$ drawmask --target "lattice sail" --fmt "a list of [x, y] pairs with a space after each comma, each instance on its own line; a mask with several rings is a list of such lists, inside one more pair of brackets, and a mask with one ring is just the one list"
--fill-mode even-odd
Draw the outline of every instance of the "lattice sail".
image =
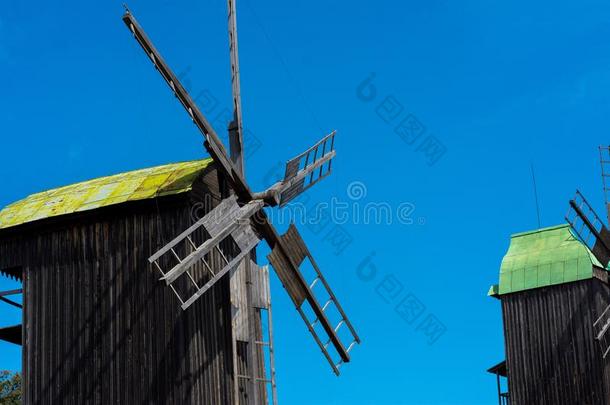
[[[349, 353], [354, 346], [360, 343], [360, 339], [348, 318], [294, 225], [291, 225], [288, 230], [281, 238], [282, 246], [276, 246], [268, 256], [269, 261], [275, 270], [313, 337], [336, 374], [339, 375], [339, 369], [343, 363], [350, 361]], [[315, 272], [314, 279], [309, 282], [305, 280], [299, 268], [307, 258], [310, 262]], [[305, 301], [309, 304], [315, 318], [311, 320], [304, 310]], [[349, 340], [346, 348], [338, 332], [343, 326], [346, 331], [343, 336]], [[337, 313], [336, 324], [331, 324], [329, 317], [330, 309]], [[334, 358], [329, 351], [329, 346], [332, 344], [340, 358]], [[318, 297], [324, 296], [324, 305], [320, 305]], [[314, 293], [314, 287], [319, 284], [321, 286]], [[323, 329], [317, 328], [318, 324]]]
[[577, 190], [574, 199], [569, 201], [569, 208], [565, 218], [578, 238], [589, 248], [605, 269], [610, 261], [610, 233], [583, 195]]
[[296, 157], [287, 162], [283, 182], [282, 180], [279, 202], [281, 207], [327, 176], [331, 173], [332, 160], [335, 156], [334, 143], [336, 132], [333, 131], [307, 150]]
[[[149, 262], [155, 265], [162, 275], [161, 280], [165, 281], [179, 299], [182, 305], [182, 309], [186, 309], [227, 273], [238, 265], [241, 260], [258, 244], [260, 240], [251, 227], [249, 219], [262, 208], [264, 202], [256, 200], [241, 207], [237, 204], [235, 196], [231, 196], [221, 202], [218, 206], [149, 258]], [[195, 289], [185, 301], [173, 285], [184, 274], [188, 277]], [[209, 273], [210, 278], [203, 286], [199, 286], [193, 274], [188, 271], [201, 261]], [[177, 262], [169, 271], [164, 271], [159, 261], [163, 256], [171, 254]], [[217, 251], [222, 259], [220, 271], [213, 270], [219, 267], [211, 263], [210, 255], [211, 251]], [[177, 247], [185, 244], [190, 247], [191, 252], [182, 258], [177, 252]], [[233, 241], [238, 249], [223, 249], [221, 245]], [[201, 230], [205, 230], [203, 242], [199, 243]], [[235, 250], [239, 253], [232, 254]]]

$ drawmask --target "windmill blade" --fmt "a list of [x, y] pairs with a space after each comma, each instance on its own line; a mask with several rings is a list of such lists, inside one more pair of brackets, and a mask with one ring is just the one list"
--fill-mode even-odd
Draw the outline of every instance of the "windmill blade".
[[[253, 201], [240, 208], [235, 204], [233, 209], [226, 214], [221, 214], [214, 210], [207, 215], [202, 220], [198, 222], [202, 227], [205, 222], [212, 222], [213, 231], [207, 228], [211, 237], [198, 247], [169, 271], [162, 278], [168, 285], [175, 281], [178, 277], [199, 260], [213, 249], [218, 247], [220, 242], [230, 235], [233, 235], [237, 243], [237, 237], [242, 234], [244, 228], [249, 229], [250, 225], [246, 221], [260, 209], [264, 206], [262, 201]], [[179, 237], [170, 242], [170, 246], [176, 244], [181, 241]], [[191, 233], [194, 232], [194, 228]]]
[[230, 153], [231, 159], [237, 170], [244, 175], [243, 134], [243, 127], [241, 101], [239, 60], [238, 51], [237, 22], [235, 0], [227, 0], [228, 12], [228, 27], [230, 54], [233, 104], [233, 120], [230, 124], [229, 129]]
[[[343, 363], [350, 361], [349, 353], [355, 344], [360, 344], [360, 339], [355, 330], [317, 265], [295, 226], [291, 225], [285, 234], [280, 237], [278, 243], [267, 257], [294, 303], [297, 310], [305, 322], [308, 329], [336, 374], [339, 375], [339, 369]], [[309, 260], [316, 274], [315, 279], [308, 285], [298, 267], [307, 259]], [[313, 289], [317, 284], [321, 285], [328, 297], [323, 307], [314, 294]], [[338, 335], [338, 331], [343, 325], [347, 328], [352, 339], [346, 347]], [[331, 325], [326, 312], [334, 306], [341, 318], [336, 325]], [[305, 301], [311, 306], [316, 318], [312, 321], [308, 318], [303, 309]], [[327, 340], [324, 344], [320, 335], [315, 328], [319, 322], [327, 336]], [[328, 350], [331, 343], [340, 357], [340, 360], [334, 360]]]
[[334, 142], [336, 131], [334, 131], [323, 138], [311, 147], [286, 163], [285, 175], [283, 180], [275, 184], [263, 193], [255, 194], [255, 198], [259, 198], [263, 199], [270, 205], [278, 205], [283, 206], [330, 174], [332, 165], [332, 160], [336, 155], [334, 148]]
[[[204, 136], [206, 148], [222, 173], [226, 176], [240, 200], [248, 203], [248, 212], [242, 212], [236, 218], [246, 219], [256, 214], [256, 218], [251, 224], [235, 226], [235, 222], [230, 222], [231, 231], [227, 231], [225, 227], [220, 227], [216, 236], [210, 236], [217, 239], [226, 234], [232, 235], [238, 244], [239, 235], [243, 233], [244, 243], [240, 255], [230, 260], [223, 256], [227, 265], [220, 271], [224, 274], [244, 258], [248, 250], [255, 246], [253, 239], [258, 237], [243, 226], [254, 226], [258, 234], [262, 236], [271, 248], [276, 272], [285, 286], [312, 334], [336, 373], [339, 374], [339, 367], [345, 362], [349, 362], [349, 352], [360, 340], [320, 272], [295, 228], [281, 238], [261, 208], [265, 202], [275, 206], [279, 201], [283, 205], [325, 177], [330, 173], [332, 159], [335, 155], [334, 148], [334, 132], [300, 155], [288, 162], [285, 179], [263, 193], [253, 194], [244, 179], [242, 174], [230, 160], [222, 143], [214, 130], [149, 39], [131, 13], [127, 11], [122, 18], [125, 23]], [[158, 268], [166, 282], [185, 273], [198, 289], [199, 287], [186, 268], [199, 260], [205, 261], [205, 252], [215, 248], [221, 252], [216, 243], [209, 242], [205, 247], [195, 245], [190, 237], [194, 227], [202, 227], [198, 220], [199, 225], [195, 224], [149, 259]], [[300, 256], [293, 251], [294, 247], [299, 247], [311, 261], [318, 275], [314, 283], [321, 281], [331, 298], [322, 308], [311, 289], [314, 284], [308, 286], [299, 269]], [[197, 252], [193, 252], [187, 263], [175, 268], [166, 273], [161, 267], [158, 260], [163, 255], [171, 253], [182, 263], [187, 260], [180, 259], [173, 248], [172, 243], [178, 243], [187, 240]], [[331, 305], [336, 307], [342, 318], [337, 326], [332, 326], [324, 312]], [[346, 350], [337, 334], [338, 329], [345, 325], [348, 327], [353, 339]], [[316, 317], [313, 322], [309, 322], [301, 307], [305, 302], [309, 303]], [[323, 344], [314, 328], [319, 322], [328, 336], [328, 341]], [[327, 350], [331, 342], [341, 359], [335, 363]], [[185, 308], [193, 302], [183, 300], [169, 281], [170, 287]], [[205, 265], [215, 278], [218, 274], [214, 274], [209, 265]]]
[[[287, 163], [285, 179], [263, 193], [253, 194], [244, 179], [243, 175], [233, 164], [229, 158], [223, 145], [213, 128], [161, 56], [133, 15], [128, 9], [122, 18], [124, 22], [186, 110], [193, 121], [206, 139], [205, 146], [215, 162], [219, 164], [219, 169], [225, 174], [242, 201], [249, 201], [253, 199], [264, 199], [267, 204], [274, 205], [278, 203], [283, 205], [321, 180], [331, 172], [331, 162], [335, 155], [334, 146], [335, 131], [331, 133], [307, 150]], [[272, 236], [272, 240], [268, 242], [273, 246], [276, 242], [276, 238]], [[236, 100], [239, 106], [239, 96]]]
[[280, 206], [283, 206], [296, 197], [330, 174], [331, 170], [332, 160], [336, 155], [334, 148], [335, 130], [307, 150], [296, 157], [287, 162], [286, 167], [285, 176], [280, 191]]
[[575, 198], [569, 201], [569, 210], [565, 217], [571, 228], [580, 240], [587, 246], [605, 269], [610, 261], [610, 233], [583, 195], [577, 189]]
[[[149, 258], [149, 262], [155, 265], [162, 275], [161, 280], [165, 281], [172, 289], [181, 302], [182, 308], [186, 309], [226, 274], [238, 265], [241, 260], [258, 244], [260, 240], [251, 227], [250, 218], [263, 207], [263, 202], [259, 200], [250, 202], [242, 207], [238, 206], [234, 195], [221, 202], [218, 206]], [[183, 300], [172, 284], [185, 273], [197, 290], [188, 299]], [[188, 271], [199, 261], [203, 262], [212, 277], [201, 288], [197, 283], [194, 278]], [[204, 258], [214, 249], [219, 252], [224, 262], [221, 271], [215, 272], [212, 265]], [[219, 245], [230, 236], [239, 249], [239, 253], [232, 257], [227, 253], [223, 252]], [[164, 271], [159, 263], [159, 259], [170, 252], [178, 263], [168, 271]], [[175, 249], [186, 241], [193, 251], [183, 258], [179, 256]], [[194, 242], [194, 234], [204, 228], [210, 237], [199, 245]]]
[[24, 293], [22, 289], [15, 289], [13, 290], [1, 291], [0, 294], [0, 301], [4, 302], [10, 305], [14, 306], [18, 308], [23, 308], [22, 304], [20, 304], [5, 297], [7, 296], [20, 294]]
[[230, 271], [237, 267], [242, 260], [245, 259], [252, 249], [254, 249], [259, 242], [259, 240], [249, 227], [246, 227], [243, 232], [243, 239], [248, 242], [240, 253], [232, 259], [217, 273], [202, 287], [197, 290], [193, 295], [182, 304], [182, 309], [185, 310], [191, 305], [217, 282]]
[[214, 160], [219, 164], [222, 171], [228, 178], [238, 193], [243, 194], [250, 194], [248, 187], [239, 171], [233, 165], [229, 159], [223, 144], [212, 126], [197, 106], [181, 83], [154, 46], [144, 31], [130, 11], [127, 9], [122, 18], [124, 22], [153, 63], [156, 68], [179, 100], [195, 124], [204, 136], [206, 148]]

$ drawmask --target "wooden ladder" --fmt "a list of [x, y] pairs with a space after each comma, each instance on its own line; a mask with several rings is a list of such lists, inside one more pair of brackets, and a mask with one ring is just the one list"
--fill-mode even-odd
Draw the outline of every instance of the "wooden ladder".
[[[262, 340], [255, 340], [254, 343], [257, 347], [262, 349], [263, 355], [263, 359], [256, 359], [256, 364], [250, 365], [253, 375], [236, 374], [237, 379], [244, 379], [250, 381], [254, 378], [256, 383], [266, 386], [270, 386], [271, 396], [260, 395], [273, 405], [277, 405], [277, 393], [275, 363], [273, 343], [273, 332], [272, 313], [271, 298], [269, 278], [269, 270], [268, 266], [260, 267], [251, 261], [252, 279], [251, 283], [252, 301], [252, 307], [260, 312], [265, 311], [267, 316], [266, 328], [261, 331]], [[258, 364], [265, 361], [265, 357], [269, 359], [269, 370], [268, 375], [258, 376]], [[267, 368], [263, 365], [262, 369], [267, 375]], [[257, 349], [255, 353], [260, 353]]]

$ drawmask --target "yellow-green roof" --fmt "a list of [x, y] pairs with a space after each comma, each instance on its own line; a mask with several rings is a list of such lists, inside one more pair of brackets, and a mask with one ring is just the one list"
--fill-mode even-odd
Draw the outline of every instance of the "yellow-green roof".
[[602, 269], [602, 266], [586, 245], [575, 237], [568, 224], [556, 226], [512, 235], [509, 249], [503, 259], [500, 270], [499, 286], [492, 286], [488, 295], [500, 295], [514, 292], [586, 279], [593, 277], [593, 265]]
[[211, 163], [213, 159], [208, 159], [170, 164], [113, 175], [79, 183], [35, 194], [5, 207], [0, 213], [0, 229], [7, 228], [51, 217], [85, 211], [131, 201], [141, 200], [187, 192], [191, 190], [193, 183], [200, 173], [204, 169]]

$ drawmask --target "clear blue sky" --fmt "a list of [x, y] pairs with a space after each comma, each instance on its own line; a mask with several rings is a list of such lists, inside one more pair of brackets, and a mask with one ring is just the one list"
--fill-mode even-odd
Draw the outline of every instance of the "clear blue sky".
[[[247, 175], [254, 188], [263, 188], [270, 167], [291, 157], [331, 129], [339, 130], [334, 174], [310, 192], [311, 201], [324, 201], [336, 196], [346, 199], [346, 186], [356, 181], [364, 183], [367, 193], [361, 202], [386, 202], [395, 208], [406, 201], [415, 205], [413, 225], [344, 225], [354, 241], [338, 256], [324, 235], [303, 227], [303, 235], [364, 340], [340, 378], [334, 377], [276, 279], [273, 288], [278, 391], [283, 404], [495, 404], [495, 378], [484, 371], [504, 357], [499, 303], [485, 296], [489, 285], [497, 281], [499, 265], [512, 233], [537, 227], [530, 164], [535, 166], [543, 227], [560, 223], [575, 188], [579, 186], [605, 218], [596, 146], [610, 140], [610, 5], [601, 1], [564, 2], [415, 1], [238, 1], [244, 123], [263, 145], [247, 160]], [[202, 139], [122, 23], [121, 1], [3, 2], [0, 6], [0, 72], [3, 79], [0, 106], [2, 188], [0, 206], [4, 206], [31, 193], [103, 175], [169, 162], [203, 158]], [[174, 70], [181, 73], [192, 93], [210, 92], [224, 108], [231, 105], [225, 2], [221, 0], [133, 1], [129, 5]], [[377, 291], [377, 285], [390, 275], [404, 287], [396, 299], [415, 297], [426, 307], [421, 317], [409, 325]], [[418, 118], [427, 131], [411, 146], [393, 131], [396, 123], [411, 114]], [[430, 346], [417, 324], [430, 313], [445, 324], [447, 332]], [[445, 146], [447, 152], [431, 167], [417, 144], [431, 134]], [[20, 348], [4, 343], [0, 345], [0, 368], [20, 369]], [[378, 115], [378, 105], [389, 95], [405, 109], [390, 124]], [[375, 72], [376, 98], [370, 102], [358, 97], [358, 84]], [[370, 282], [358, 277], [358, 268], [372, 251], [375, 276]], [[19, 313], [4, 304], [0, 317], [1, 325], [18, 321]], [[0, 288], [13, 286], [3, 279]]]

